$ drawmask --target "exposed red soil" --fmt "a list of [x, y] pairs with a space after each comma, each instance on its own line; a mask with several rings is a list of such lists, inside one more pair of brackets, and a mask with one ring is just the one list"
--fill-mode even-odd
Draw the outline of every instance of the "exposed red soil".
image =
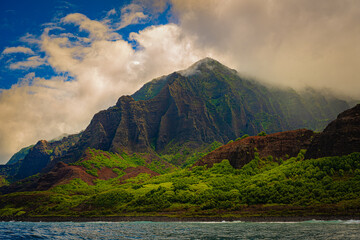
[[143, 166], [139, 166], [135, 167], [130, 167], [124, 170], [124, 171], [126, 174], [120, 178], [119, 179], [120, 182], [124, 182], [126, 180], [130, 178], [136, 177], [138, 175], [142, 173], [146, 173], [150, 175], [151, 177], [155, 176], [160, 175], [160, 174], [153, 171]]
[[56, 164], [56, 165], [52, 170], [45, 174], [40, 177], [37, 183], [37, 187], [36, 190], [46, 190], [55, 186], [64, 184], [68, 183], [73, 179], [78, 178], [90, 185], [94, 185], [93, 181], [97, 178], [87, 173], [83, 167], [79, 166], [69, 166], [68, 164], [61, 162], [60, 162]]
[[[90, 185], [94, 185], [94, 179], [108, 180], [114, 178], [118, 176], [111, 168], [105, 167], [101, 168], [98, 172], [98, 177], [93, 176], [87, 173], [85, 168], [81, 166], [71, 166], [63, 162], [59, 162], [53, 169], [39, 178], [36, 185], [37, 185], [36, 189], [32, 190], [46, 190], [55, 187], [55, 186], [69, 183], [73, 179], [78, 178]], [[137, 167], [131, 167], [124, 170], [126, 174], [119, 179], [121, 183], [127, 179], [128, 179], [136, 176], [141, 173], [145, 173], [150, 174], [151, 177], [155, 176], [159, 174], [143, 166], [139, 166]], [[82, 160], [85, 161], [90, 158], [92, 158], [91, 154], [87, 151], [86, 151]], [[101, 154], [109, 158], [111, 157], [105, 152], [101, 152]], [[150, 156], [148, 156], [149, 163], [151, 161]]]
[[117, 177], [119, 175], [115, 173], [112, 169], [107, 167], [103, 167], [102, 169], [98, 170], [98, 179], [105, 180], [106, 180]]
[[89, 150], [86, 150], [82, 156], [80, 160], [81, 162], [89, 160], [93, 157], [92, 156], [89, 152]]
[[243, 166], [251, 161], [255, 156], [255, 147], [261, 158], [267, 157], [271, 155], [275, 158], [280, 158], [284, 159], [288, 157], [292, 157], [297, 155], [301, 149], [307, 149], [311, 142], [311, 140], [314, 135], [313, 131], [305, 129], [300, 129], [298, 130], [288, 131], [276, 133], [265, 136], [253, 136], [227, 144], [219, 148], [208, 154], [198, 161], [194, 166], [201, 166], [206, 165], [211, 168], [214, 163], [218, 163], [225, 159], [228, 159], [231, 165], [235, 168], [239, 169]]
[[107, 180], [118, 176], [112, 169], [107, 167], [103, 167], [102, 169], [98, 170], [98, 177], [93, 176], [87, 173], [84, 167], [80, 166], [70, 166], [63, 162], [59, 162], [51, 171], [41, 176], [38, 181], [36, 190], [46, 190], [56, 186], [69, 183], [73, 179], [78, 178], [90, 185], [94, 185], [94, 180], [96, 179]]
[[[143, 153], [142, 155], [141, 153], [141, 158], [143, 158], [147, 164], [150, 164], [152, 161], [157, 160], [163, 161], [161, 158], [156, 155], [152, 153]], [[170, 164], [168, 163], [164, 161], [164, 164], [165, 163]]]

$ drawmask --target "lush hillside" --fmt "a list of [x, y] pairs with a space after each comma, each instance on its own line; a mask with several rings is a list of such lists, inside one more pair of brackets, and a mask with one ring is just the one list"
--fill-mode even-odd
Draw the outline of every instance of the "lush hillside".
[[[303, 129], [267, 135], [263, 133], [253, 137], [245, 136], [220, 148], [215, 141], [207, 151], [214, 151], [192, 154], [192, 160], [199, 159], [193, 166], [178, 170], [167, 162], [175, 160], [177, 155], [162, 155], [163, 159], [151, 153], [142, 154], [114, 153], [88, 148], [79, 160], [70, 164], [59, 162], [49, 172], [27, 178], [19, 182], [0, 188], [3, 194], [0, 198], [0, 216], [4, 219], [25, 219], [29, 217], [60, 216], [64, 217], [130, 216], [206, 217], [236, 218], [254, 216], [350, 216], [354, 218], [360, 218], [360, 148], [351, 129], [357, 129], [360, 123], [360, 109], [358, 105], [341, 114], [321, 133], [315, 134], [310, 130]], [[319, 143], [322, 138], [330, 133], [334, 133], [337, 128], [340, 134], [336, 140], [335, 148], [339, 146], [339, 156], [331, 156], [334, 152], [326, 152], [326, 148], [319, 148], [315, 153], [329, 156], [318, 158], [307, 158], [306, 148], [311, 149]], [[344, 155], [342, 145], [351, 145], [350, 154]], [[344, 120], [347, 126], [343, 132]]]
[[145, 167], [154, 172], [158, 174], [163, 174], [168, 172], [176, 168], [160, 158], [149, 161], [148, 157], [153, 157], [146, 154], [135, 154], [129, 155], [124, 152], [120, 154], [116, 154], [99, 150], [93, 149], [88, 149], [84, 157], [80, 159], [80, 160], [70, 165], [81, 166], [90, 174], [96, 177], [100, 176], [99, 175], [99, 169], [101, 172], [105, 168], [109, 168], [116, 173], [120, 177], [126, 175], [126, 169], [131, 168], [135, 168], [141, 166]]
[[328, 157], [316, 159], [304, 160], [304, 151], [297, 156], [284, 161], [280, 160], [276, 161], [271, 157], [260, 159], [258, 155], [249, 163], [239, 170], [234, 169], [227, 160], [216, 164], [212, 168], [198, 167], [183, 169], [150, 178], [149, 174], [144, 173], [121, 182], [118, 177], [106, 180], [95, 180], [93, 186], [79, 179], [73, 179], [69, 183], [57, 186], [48, 191], [15, 193], [0, 196], [0, 216], [115, 216], [135, 216], [146, 215], [157, 216], [202, 217], [216, 216], [227, 217], [256, 216], [282, 216], [347, 215], [360, 216], [360, 152], [340, 157]]
[[41, 191], [48, 190], [59, 185], [66, 184], [75, 179], [80, 180], [88, 184], [93, 185], [98, 180], [106, 180], [119, 181], [121, 182], [129, 178], [135, 177], [139, 174], [148, 174], [152, 177], [161, 174], [167, 173], [178, 168], [158, 157], [156, 158], [148, 154], [132, 154], [130, 155], [124, 152], [120, 154], [116, 154], [90, 148], [86, 150], [84, 155], [76, 162], [69, 164], [58, 162], [53, 168], [46, 172], [32, 176], [16, 182], [12, 184], [3, 186], [0, 190], [2, 194], [25, 191]]

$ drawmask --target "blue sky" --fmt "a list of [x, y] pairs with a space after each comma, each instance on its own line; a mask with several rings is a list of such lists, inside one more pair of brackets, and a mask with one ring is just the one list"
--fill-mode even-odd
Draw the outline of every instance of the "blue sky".
[[[31, 48], [37, 54], [44, 58], [44, 53], [38, 50], [38, 46], [29, 44], [25, 40], [27, 36], [39, 37], [42, 33], [47, 24], [58, 21], [62, 18], [71, 13], [81, 13], [94, 20], [101, 20], [113, 9], [118, 10], [132, 2], [130, 1], [124, 1], [104, 0], [100, 1], [94, 0], [77, 0], [73, 1], [57, 0], [51, 0], [47, 1], [41, 0], [28, 1], [24, 0], [15, 0], [11, 1], [1, 1], [0, 8], [0, 30], [2, 33], [2, 38], [0, 38], [0, 51], [4, 51], [6, 48], [13, 47], [23, 46]], [[3, 55], [1, 59], [0, 80], [0, 88], [4, 89], [8, 89], [29, 72], [36, 72], [36, 76], [49, 78], [57, 74], [52, 67], [44, 65], [36, 69], [23, 68], [9, 71], [9, 65], [13, 62], [24, 61], [28, 56], [20, 52]], [[139, 22], [139, 24], [132, 24], [127, 27], [117, 30], [117, 31], [123, 38], [128, 40], [129, 33], [136, 32], [154, 24], [167, 24], [169, 21], [169, 14], [170, 4], [166, 3], [165, 9], [160, 13], [152, 15], [154, 18]], [[109, 16], [115, 21], [120, 15]], [[76, 31], [76, 29], [68, 26], [69, 31]], [[78, 34], [87, 34], [79, 32]]]
[[360, 99], [360, 64], [360, 0], [296, 0], [278, 1], [256, 0], [131, 0], [127, 1], [111, 0], [48, 0], [13, 0], [9, 1], [1, 0], [0, 7], [0, 163], [4, 163], [17, 151], [42, 139], [50, 140], [66, 133], [75, 133], [85, 129], [94, 114], [115, 104], [119, 96], [132, 94], [144, 84], [153, 79], [188, 67], [193, 63], [205, 57], [211, 57], [236, 70], [242, 75], [250, 76], [269, 85], [280, 87], [291, 87], [298, 90], [308, 87], [326, 91], [342, 98]]

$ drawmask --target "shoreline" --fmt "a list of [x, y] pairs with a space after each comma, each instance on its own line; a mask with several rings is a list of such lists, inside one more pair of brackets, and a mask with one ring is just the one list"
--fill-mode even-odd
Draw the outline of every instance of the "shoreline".
[[92, 217], [66, 217], [58, 216], [36, 217], [20, 217], [22, 216], [14, 217], [0, 217], [0, 221], [5, 222], [73, 222], [137, 222], [141, 221], [158, 222], [225, 222], [233, 222], [235, 221], [248, 222], [301, 222], [314, 220], [321, 221], [351, 220], [360, 220], [360, 215], [348, 216], [315, 216], [276, 216], [272, 217], [270, 216], [248, 217], [185, 217], [181, 218], [179, 217], [157, 216], [114, 216]]

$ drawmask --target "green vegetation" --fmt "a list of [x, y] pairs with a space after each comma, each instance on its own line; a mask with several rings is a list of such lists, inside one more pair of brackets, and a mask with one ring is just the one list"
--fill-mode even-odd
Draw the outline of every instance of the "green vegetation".
[[[39, 192], [16, 193], [0, 196], [0, 216], [13, 216], [17, 215], [34, 216], [100, 216], [129, 215], [133, 216], [146, 215], [163, 215], [183, 217], [190, 216], [229, 216], [285, 215], [348, 214], [359, 214], [360, 200], [360, 153], [355, 153], [345, 156], [304, 160], [304, 150], [297, 156], [284, 161], [269, 157], [261, 160], [257, 154], [252, 161], [239, 170], [234, 169], [226, 159], [208, 169], [204, 167], [196, 167], [181, 169], [151, 178], [148, 174], [140, 174], [136, 177], [128, 179], [120, 185], [118, 178], [107, 180], [96, 180], [92, 186], [79, 179], [74, 179], [70, 183], [58, 186], [49, 191]], [[133, 166], [143, 163], [139, 157], [114, 155], [97, 150], [90, 150], [93, 157], [89, 160], [76, 162], [88, 169], [105, 167], [122, 167]], [[95, 159], [101, 163], [94, 163]]]
[[4, 177], [0, 176], [0, 187], [6, 185], [8, 185], [8, 182]]
[[146, 84], [140, 89], [135, 93], [132, 96], [136, 101], [141, 100], [147, 100], [152, 98], [156, 96], [161, 90], [167, 82], [167, 79], [162, 77], [162, 78], [155, 79], [150, 82]]
[[173, 167], [160, 159], [152, 159], [151, 163], [147, 163], [144, 157], [145, 154], [135, 154], [130, 155], [124, 152], [120, 154], [113, 153], [94, 149], [88, 149], [86, 157], [83, 158], [76, 162], [70, 165], [75, 165], [84, 167], [87, 173], [96, 177], [98, 177], [98, 171], [105, 167], [110, 168], [120, 176], [124, 174], [123, 170], [130, 167], [144, 166], [157, 173], [162, 174], [170, 172]]
[[261, 132], [256, 135], [258, 136], [266, 136], [267, 134], [263, 131], [261, 131]]
[[168, 154], [164, 154], [160, 155], [161, 158], [167, 162], [177, 166], [181, 166], [183, 168], [189, 166], [193, 164], [206, 155], [211, 152], [223, 145], [222, 143], [215, 141], [214, 142], [202, 149], [198, 149], [198, 151], [194, 152], [194, 150], [190, 150], [189, 148], [180, 146], [172, 146], [172, 148], [167, 150]]
[[33, 145], [23, 148], [18, 152], [13, 155], [7, 163], [7, 165], [15, 164], [24, 159], [27, 154], [28, 154], [30, 150], [34, 145]]
[[250, 136], [248, 134], [244, 134], [243, 136], [236, 139], [236, 141], [244, 139]]

